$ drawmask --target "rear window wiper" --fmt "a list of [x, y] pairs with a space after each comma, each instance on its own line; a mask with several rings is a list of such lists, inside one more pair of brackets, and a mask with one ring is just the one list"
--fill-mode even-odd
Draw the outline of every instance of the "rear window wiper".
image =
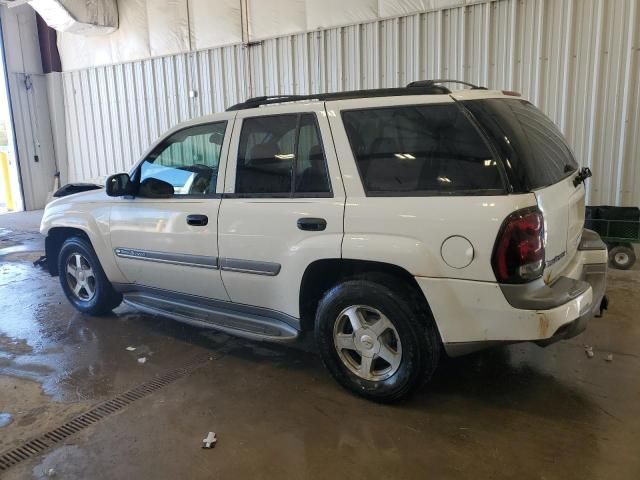
[[581, 183], [585, 183], [586, 179], [592, 177], [592, 173], [590, 169], [587, 167], [583, 167], [579, 172], [577, 176], [573, 179], [573, 183], [574, 187], [576, 187]]

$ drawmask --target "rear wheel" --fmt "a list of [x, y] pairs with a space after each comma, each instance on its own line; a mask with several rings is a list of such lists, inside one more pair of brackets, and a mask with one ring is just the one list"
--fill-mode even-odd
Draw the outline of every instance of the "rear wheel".
[[61, 286], [67, 298], [78, 311], [93, 315], [101, 315], [109, 312], [120, 304], [123, 297], [115, 291], [106, 276], [90, 243], [85, 238], [73, 237], [66, 240], [61, 247], [58, 259], [58, 270]]
[[421, 318], [414, 311], [410, 302], [398, 293], [380, 284], [365, 280], [351, 280], [338, 285], [325, 294], [319, 305], [316, 317], [316, 337], [324, 363], [336, 380], [347, 389], [359, 395], [375, 401], [390, 403], [406, 398], [420, 385], [432, 375], [438, 361], [440, 349], [438, 336], [432, 321]]
[[609, 253], [609, 258], [612, 265], [615, 268], [623, 270], [627, 270], [631, 268], [634, 264], [636, 260], [635, 253], [632, 246], [628, 245], [620, 245], [611, 249]]

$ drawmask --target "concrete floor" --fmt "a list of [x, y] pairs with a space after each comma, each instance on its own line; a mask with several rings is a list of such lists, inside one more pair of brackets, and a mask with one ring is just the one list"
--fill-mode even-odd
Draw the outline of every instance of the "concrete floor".
[[[41, 254], [42, 240], [29, 221], [10, 220], [13, 231], [1, 228], [10, 222], [0, 215], [0, 453], [63, 423], [98, 403], [204, 354], [209, 359], [201, 368], [76, 434], [52, 449], [0, 474], [6, 479], [45, 478], [52, 468], [56, 478], [108, 479], [240, 478], [400, 478], [639, 479], [640, 471], [640, 265], [627, 272], [612, 270], [609, 279], [610, 310], [604, 318], [594, 319], [584, 335], [543, 349], [527, 344], [499, 348], [443, 363], [433, 382], [408, 402], [397, 406], [378, 406], [345, 393], [325, 372], [311, 342], [295, 347], [248, 342], [145, 315], [120, 306], [112, 316], [94, 319], [75, 312], [64, 298], [57, 281], [30, 263]], [[201, 449], [201, 441], [211, 429], [218, 434], [218, 445], [212, 450]], [[585, 356], [584, 344], [594, 346], [595, 358]], [[147, 358], [146, 364], [138, 364], [140, 354]]]

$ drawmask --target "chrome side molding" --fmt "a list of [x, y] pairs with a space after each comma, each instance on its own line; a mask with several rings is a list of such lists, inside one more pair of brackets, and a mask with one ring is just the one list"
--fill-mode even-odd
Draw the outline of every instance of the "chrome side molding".
[[115, 255], [121, 258], [170, 264], [203, 268], [216, 269], [220, 268], [225, 271], [271, 276], [277, 276], [281, 269], [281, 264], [278, 263], [243, 259], [223, 258], [208, 256], [195, 255], [132, 249], [119, 247], [114, 249]]
[[183, 254], [122, 248], [119, 247], [114, 249], [115, 255], [121, 258], [133, 259], [137, 260], [196, 267], [214, 269], [218, 269], [218, 258], [214, 257], [197, 255]]
[[220, 258], [220, 265], [222, 270], [236, 272], [270, 276], [275, 276], [281, 271], [281, 265], [277, 263], [259, 261], [227, 258]]

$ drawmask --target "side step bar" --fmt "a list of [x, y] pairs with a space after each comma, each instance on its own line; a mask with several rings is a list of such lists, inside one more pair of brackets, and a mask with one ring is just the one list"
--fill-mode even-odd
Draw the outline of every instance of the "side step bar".
[[278, 342], [288, 342], [296, 340], [299, 334], [298, 330], [282, 320], [260, 314], [237, 310], [223, 306], [205, 305], [184, 299], [168, 299], [152, 293], [135, 291], [122, 294], [125, 303], [136, 309], [149, 314], [168, 317], [178, 321], [200, 327], [211, 328], [233, 335], [254, 340], [262, 340]]

